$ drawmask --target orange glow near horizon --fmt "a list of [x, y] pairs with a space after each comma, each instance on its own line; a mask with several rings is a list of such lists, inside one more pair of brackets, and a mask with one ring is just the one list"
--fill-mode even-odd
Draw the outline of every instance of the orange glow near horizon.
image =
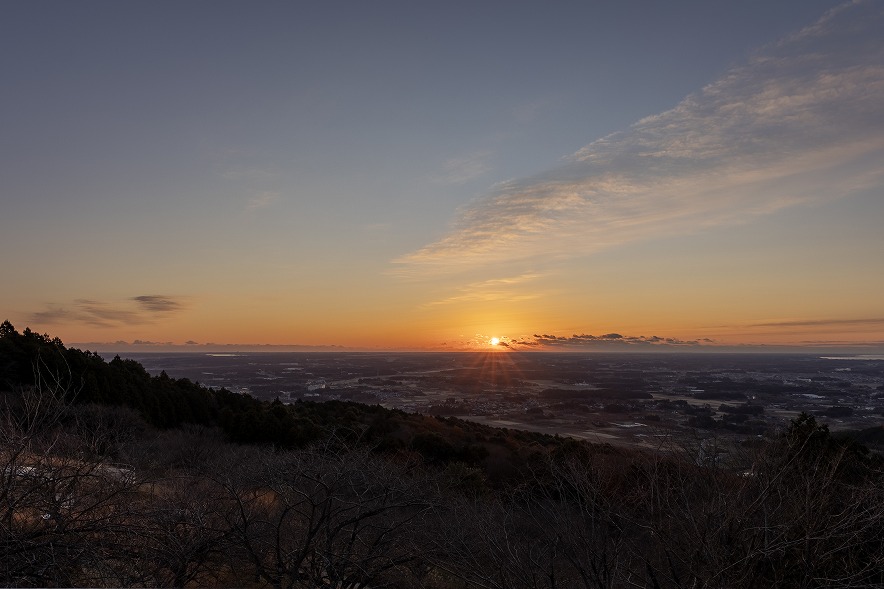
[[[697, 340], [704, 348], [746, 346], [840, 349], [852, 345], [879, 349], [884, 323], [871, 307], [863, 313], [826, 322], [826, 314], [811, 315], [811, 308], [791, 310], [790, 314], [767, 312], [760, 306], [730, 304], [725, 311], [721, 299], [707, 295], [707, 307], [697, 297], [685, 297], [685, 304], [691, 303], [691, 314], [677, 303], [665, 299], [658, 307], [648, 306], [640, 313], [627, 312], [642, 301], [626, 301], [621, 309], [611, 297], [600, 300], [606, 311], [604, 318], [588, 314], [565, 296], [551, 297], [550, 304], [539, 309], [516, 302], [510, 305], [478, 303], [422, 308], [407, 300], [389, 301], [384, 313], [365, 314], [365, 307], [315, 301], [310, 307], [293, 306], [288, 298], [284, 307], [274, 298], [262, 306], [245, 307], [229, 292], [223, 298], [179, 297], [182, 302], [172, 310], [151, 314], [137, 303], [121, 297], [102, 304], [86, 301], [72, 307], [78, 314], [47, 315], [40, 323], [25, 315], [8, 317], [19, 331], [25, 328], [57, 337], [68, 345], [104, 350], [127, 344], [143, 349], [168, 345], [202, 349], [197, 346], [293, 346], [365, 349], [511, 352], [574, 349], [569, 343], [553, 346], [534, 334], [549, 334], [566, 340], [581, 334], [622, 334], [619, 351], [629, 338], [660, 336], [659, 350], [670, 347], [662, 338], [677, 342], [670, 349], [690, 349], [677, 343]], [[105, 313], [108, 321], [84, 323], [80, 315]], [[590, 347], [597, 349], [617, 342], [595, 342]], [[112, 325], [115, 314], [127, 318]]]

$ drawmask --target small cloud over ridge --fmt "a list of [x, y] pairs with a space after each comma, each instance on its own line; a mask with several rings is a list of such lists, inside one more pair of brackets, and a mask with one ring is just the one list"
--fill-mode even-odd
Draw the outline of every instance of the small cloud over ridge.
[[133, 325], [148, 324], [185, 309], [185, 305], [181, 301], [169, 296], [159, 295], [140, 295], [123, 302], [111, 302], [88, 299], [79, 299], [67, 304], [48, 303], [42, 311], [32, 312], [29, 317], [31, 322], [45, 325], [76, 323], [90, 325], [97, 327], [116, 327], [124, 325]]
[[182, 304], [178, 301], [166, 296], [160, 295], [143, 295], [137, 296], [132, 299], [138, 303], [143, 310], [155, 313], [165, 313], [177, 311], [182, 308]]

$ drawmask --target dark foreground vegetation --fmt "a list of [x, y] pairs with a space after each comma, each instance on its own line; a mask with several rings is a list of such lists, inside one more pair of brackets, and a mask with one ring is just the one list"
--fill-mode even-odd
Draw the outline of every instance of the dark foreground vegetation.
[[207, 586], [329, 588], [422, 587], [426, 589], [620, 587], [884, 587], [884, 479], [881, 458], [850, 439], [837, 438], [812, 417], [802, 416], [787, 429], [739, 447], [728, 447], [711, 439], [643, 452], [348, 403], [269, 403], [162, 375], [152, 378], [138, 363], [65, 348], [60, 341], [25, 330], [20, 334], [8, 322], [0, 325], [0, 584], [8, 586]]

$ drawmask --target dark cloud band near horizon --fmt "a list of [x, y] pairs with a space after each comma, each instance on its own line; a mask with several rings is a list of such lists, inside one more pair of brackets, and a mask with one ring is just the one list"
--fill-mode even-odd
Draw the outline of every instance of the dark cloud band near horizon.
[[672, 337], [623, 335], [619, 333], [608, 333], [599, 335], [583, 334], [575, 334], [568, 336], [536, 333], [530, 336], [523, 336], [515, 338], [502, 338], [498, 344], [513, 350], [528, 349], [561, 350], [607, 350], [646, 348], [681, 348], [705, 346], [714, 346], [717, 342], [708, 338], [703, 338], [688, 340]]

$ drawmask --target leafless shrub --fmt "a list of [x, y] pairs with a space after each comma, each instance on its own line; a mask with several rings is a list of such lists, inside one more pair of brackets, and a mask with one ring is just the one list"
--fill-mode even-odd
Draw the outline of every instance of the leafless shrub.
[[260, 455], [260, 462], [245, 472], [230, 473], [222, 482], [234, 507], [228, 513], [228, 523], [239, 553], [250, 562], [256, 579], [276, 587], [322, 587], [345, 588], [390, 586], [423, 551], [415, 539], [424, 517], [436, 500], [433, 488], [409, 474], [406, 465], [384, 459], [365, 449], [349, 449], [334, 438], [302, 451]]

